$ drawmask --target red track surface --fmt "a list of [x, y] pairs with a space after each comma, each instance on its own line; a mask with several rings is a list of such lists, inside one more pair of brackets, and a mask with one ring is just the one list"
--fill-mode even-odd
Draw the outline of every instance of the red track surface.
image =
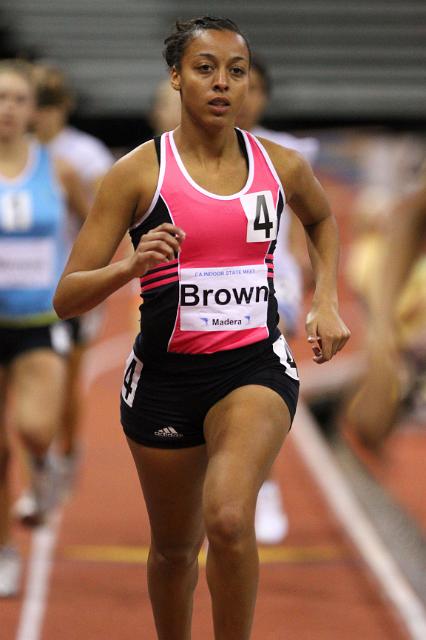
[[[145, 549], [149, 542], [147, 518], [132, 461], [119, 424], [118, 400], [124, 360], [133, 340], [129, 332], [128, 346], [104, 360], [108, 370], [99, 372], [88, 392], [83, 429], [84, 453], [82, 470], [75, 496], [65, 508], [56, 548], [40, 639], [45, 640], [135, 640], [155, 640], [155, 635], [146, 587]], [[262, 550], [261, 582], [253, 636], [254, 640], [399, 640], [407, 638], [389, 605], [382, 599], [376, 584], [334, 517], [297, 454], [290, 436], [277, 462], [277, 471], [290, 521], [290, 533], [282, 547]], [[108, 307], [108, 316], [101, 342], [128, 330], [122, 319], [129, 315], [131, 294], [125, 291], [113, 297]], [[196, 596], [193, 639], [212, 640], [209, 599], [203, 570]], [[22, 607], [22, 599], [0, 602], [0, 640], [15, 640]], [[338, 211], [344, 212], [352, 194], [343, 187], [332, 184], [331, 195], [338, 203]], [[20, 531], [18, 535], [24, 554], [28, 558], [30, 533]], [[296, 350], [299, 360], [309, 356], [309, 350], [301, 344]], [[345, 296], [348, 311], [353, 308]], [[353, 345], [360, 341], [356, 334]]]

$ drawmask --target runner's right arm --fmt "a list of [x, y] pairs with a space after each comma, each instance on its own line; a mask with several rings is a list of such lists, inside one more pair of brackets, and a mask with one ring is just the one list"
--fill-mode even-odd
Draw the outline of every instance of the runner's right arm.
[[[71, 318], [92, 309], [114, 292], [135, 277], [139, 277], [158, 264], [174, 258], [184, 237], [183, 231], [171, 224], [163, 224], [143, 236], [135, 252], [121, 260], [110, 263], [122, 239], [135, 217], [139, 219], [149, 207], [155, 192], [158, 178], [158, 164], [153, 143], [147, 143], [129, 154], [115, 164], [104, 179], [97, 195], [94, 205], [77, 238], [54, 297], [54, 307], [60, 318]], [[141, 165], [144, 169], [142, 176]]]

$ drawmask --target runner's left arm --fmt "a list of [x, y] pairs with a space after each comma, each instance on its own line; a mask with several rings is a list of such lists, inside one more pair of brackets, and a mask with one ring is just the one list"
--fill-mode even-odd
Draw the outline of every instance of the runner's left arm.
[[262, 141], [274, 164], [285, 190], [287, 202], [304, 226], [307, 239], [308, 249], [315, 279], [315, 290], [310, 311], [306, 320], [306, 332], [314, 353], [313, 360], [319, 364], [329, 360], [345, 345], [350, 336], [350, 332], [339, 315], [337, 287], [337, 276], [339, 252], [339, 241], [336, 221], [332, 213], [324, 191], [319, 182], [314, 175], [308, 162], [298, 153], [267, 141]]

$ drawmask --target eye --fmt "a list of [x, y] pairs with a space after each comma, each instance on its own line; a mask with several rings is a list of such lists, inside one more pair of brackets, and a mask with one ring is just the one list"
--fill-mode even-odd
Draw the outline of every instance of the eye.
[[198, 70], [202, 73], [207, 73], [212, 69], [212, 65], [208, 63], [204, 63], [198, 66]]
[[232, 66], [234, 67], [231, 67], [231, 72], [233, 75], [237, 75], [242, 76], [246, 74], [246, 70], [244, 68], [236, 66]]

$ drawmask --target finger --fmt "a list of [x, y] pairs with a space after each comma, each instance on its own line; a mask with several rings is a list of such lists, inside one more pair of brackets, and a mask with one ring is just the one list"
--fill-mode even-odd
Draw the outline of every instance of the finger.
[[343, 334], [340, 339], [338, 349], [339, 351], [343, 348], [350, 338], [351, 337], [351, 333], [349, 329], [345, 326], [344, 329]]
[[336, 355], [336, 353], [342, 349], [348, 340], [350, 336], [349, 330], [345, 329], [340, 335], [336, 336], [331, 339], [331, 354], [330, 359]]
[[155, 251], [163, 255], [163, 260], [170, 261], [175, 259], [175, 254], [174, 250], [172, 246], [166, 242], [159, 240], [154, 240], [143, 243], [143, 245], [138, 248], [139, 252], [142, 256], [151, 251]]
[[186, 236], [184, 230], [177, 226], [170, 223], [163, 223], [157, 227], [152, 230], [155, 231], [163, 231], [167, 232], [172, 235], [177, 237], [181, 240], [183, 240]]
[[330, 338], [330, 359], [332, 359], [336, 354], [338, 352], [340, 343], [341, 343], [342, 338], [339, 334], [339, 336], [334, 336]]
[[312, 349], [313, 355], [313, 361], [317, 361], [318, 358], [322, 357], [321, 341], [319, 337], [317, 336], [308, 336], [308, 341]]
[[[155, 233], [151, 235], [147, 235], [141, 239], [140, 247], [141, 251], [145, 251], [156, 246], [159, 248], [162, 246], [168, 247], [168, 252], [172, 252], [174, 257], [176, 257], [180, 251], [180, 246], [176, 239], [168, 234], [159, 234]], [[157, 242], [157, 245], [153, 244]]]
[[181, 241], [173, 235], [169, 233], [165, 232], [156, 232], [152, 230], [145, 235], [140, 239], [144, 242], [156, 240], [162, 241], [172, 246], [175, 253], [177, 253], [180, 251], [180, 247]]
[[160, 264], [165, 262], [164, 257], [161, 253], [154, 251], [148, 251], [143, 254], [143, 262], [140, 266], [141, 272], [140, 270], [139, 276], [143, 275], [150, 269]]
[[313, 361], [318, 364], [322, 364], [322, 363], [326, 362], [326, 361], [323, 354], [322, 354], [321, 350], [317, 349], [313, 358]]
[[314, 359], [322, 357], [322, 352], [320, 348], [317, 346], [315, 346], [312, 348]]
[[333, 355], [333, 339], [329, 336], [322, 336], [320, 339], [321, 350], [324, 361], [327, 361], [331, 359]]
[[346, 334], [341, 337], [338, 343], [337, 350], [338, 351], [340, 351], [345, 345], [349, 339], [350, 335], [350, 333], [348, 334]]

